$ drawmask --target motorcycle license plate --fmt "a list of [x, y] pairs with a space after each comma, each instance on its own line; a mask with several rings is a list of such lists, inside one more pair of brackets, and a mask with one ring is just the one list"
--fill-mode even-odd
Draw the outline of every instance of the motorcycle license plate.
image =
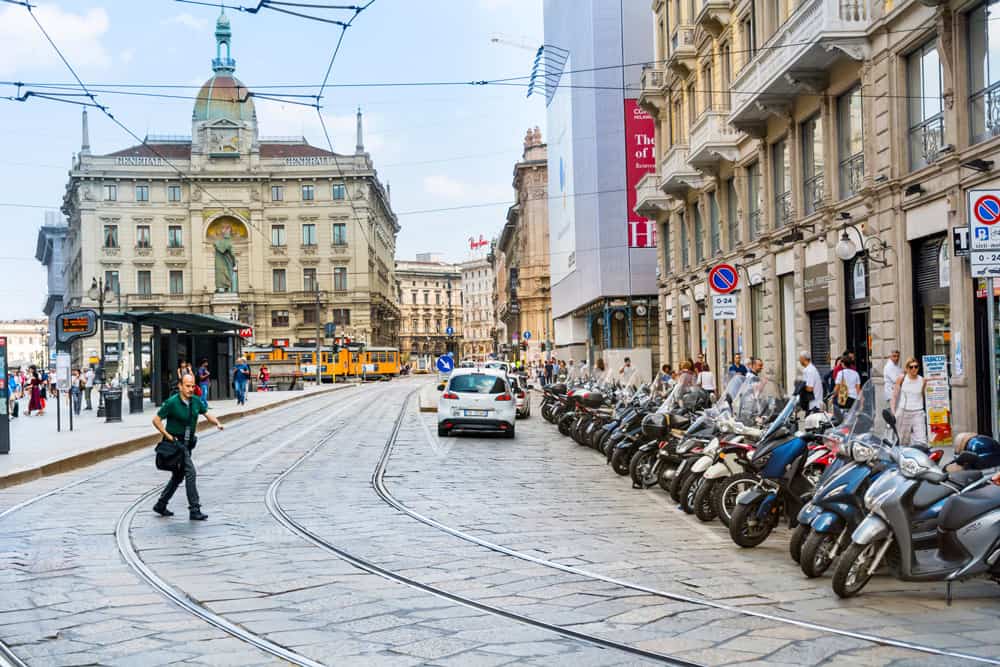
[[464, 415], [468, 417], [485, 417], [488, 415], [488, 411], [484, 410], [465, 410]]

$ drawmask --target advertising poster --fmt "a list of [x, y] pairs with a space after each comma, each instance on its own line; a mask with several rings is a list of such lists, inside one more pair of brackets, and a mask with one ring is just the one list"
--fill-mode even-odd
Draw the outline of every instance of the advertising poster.
[[946, 355], [924, 355], [922, 360], [926, 382], [926, 390], [925, 399], [928, 424], [928, 439], [930, 445], [935, 446], [951, 444], [952, 436], [950, 421], [950, 395], [949, 380]]
[[575, 269], [575, 194], [573, 177], [574, 163], [573, 157], [572, 88], [573, 79], [571, 58], [567, 58], [560, 82], [548, 107], [547, 114], [549, 140], [548, 145], [548, 175], [551, 285], [555, 285]]
[[635, 99], [625, 99], [626, 189], [627, 204], [628, 242], [630, 248], [656, 248], [656, 223], [640, 216], [634, 211], [637, 201], [636, 186], [646, 174], [655, 171], [655, 122], [651, 115], [640, 107]]

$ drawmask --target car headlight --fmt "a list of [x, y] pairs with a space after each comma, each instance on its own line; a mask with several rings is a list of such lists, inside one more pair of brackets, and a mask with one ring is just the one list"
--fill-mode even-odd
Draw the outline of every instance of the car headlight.
[[903, 456], [900, 461], [900, 468], [904, 475], [908, 477], [916, 477], [927, 468], [914, 458]]

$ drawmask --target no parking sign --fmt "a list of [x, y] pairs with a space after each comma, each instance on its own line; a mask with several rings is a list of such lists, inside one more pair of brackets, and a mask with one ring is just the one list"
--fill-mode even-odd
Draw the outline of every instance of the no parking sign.
[[970, 256], [972, 277], [991, 277], [1000, 276], [1000, 223], [1000, 190], [970, 190], [968, 194], [969, 214], [969, 233], [971, 249]]

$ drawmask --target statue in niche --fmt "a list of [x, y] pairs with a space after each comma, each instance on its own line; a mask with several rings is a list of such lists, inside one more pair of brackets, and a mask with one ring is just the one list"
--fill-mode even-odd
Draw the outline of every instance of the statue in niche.
[[232, 224], [226, 223], [222, 227], [214, 243], [215, 292], [220, 293], [231, 293], [237, 291], [236, 278], [236, 259], [233, 248], [232, 237]]

